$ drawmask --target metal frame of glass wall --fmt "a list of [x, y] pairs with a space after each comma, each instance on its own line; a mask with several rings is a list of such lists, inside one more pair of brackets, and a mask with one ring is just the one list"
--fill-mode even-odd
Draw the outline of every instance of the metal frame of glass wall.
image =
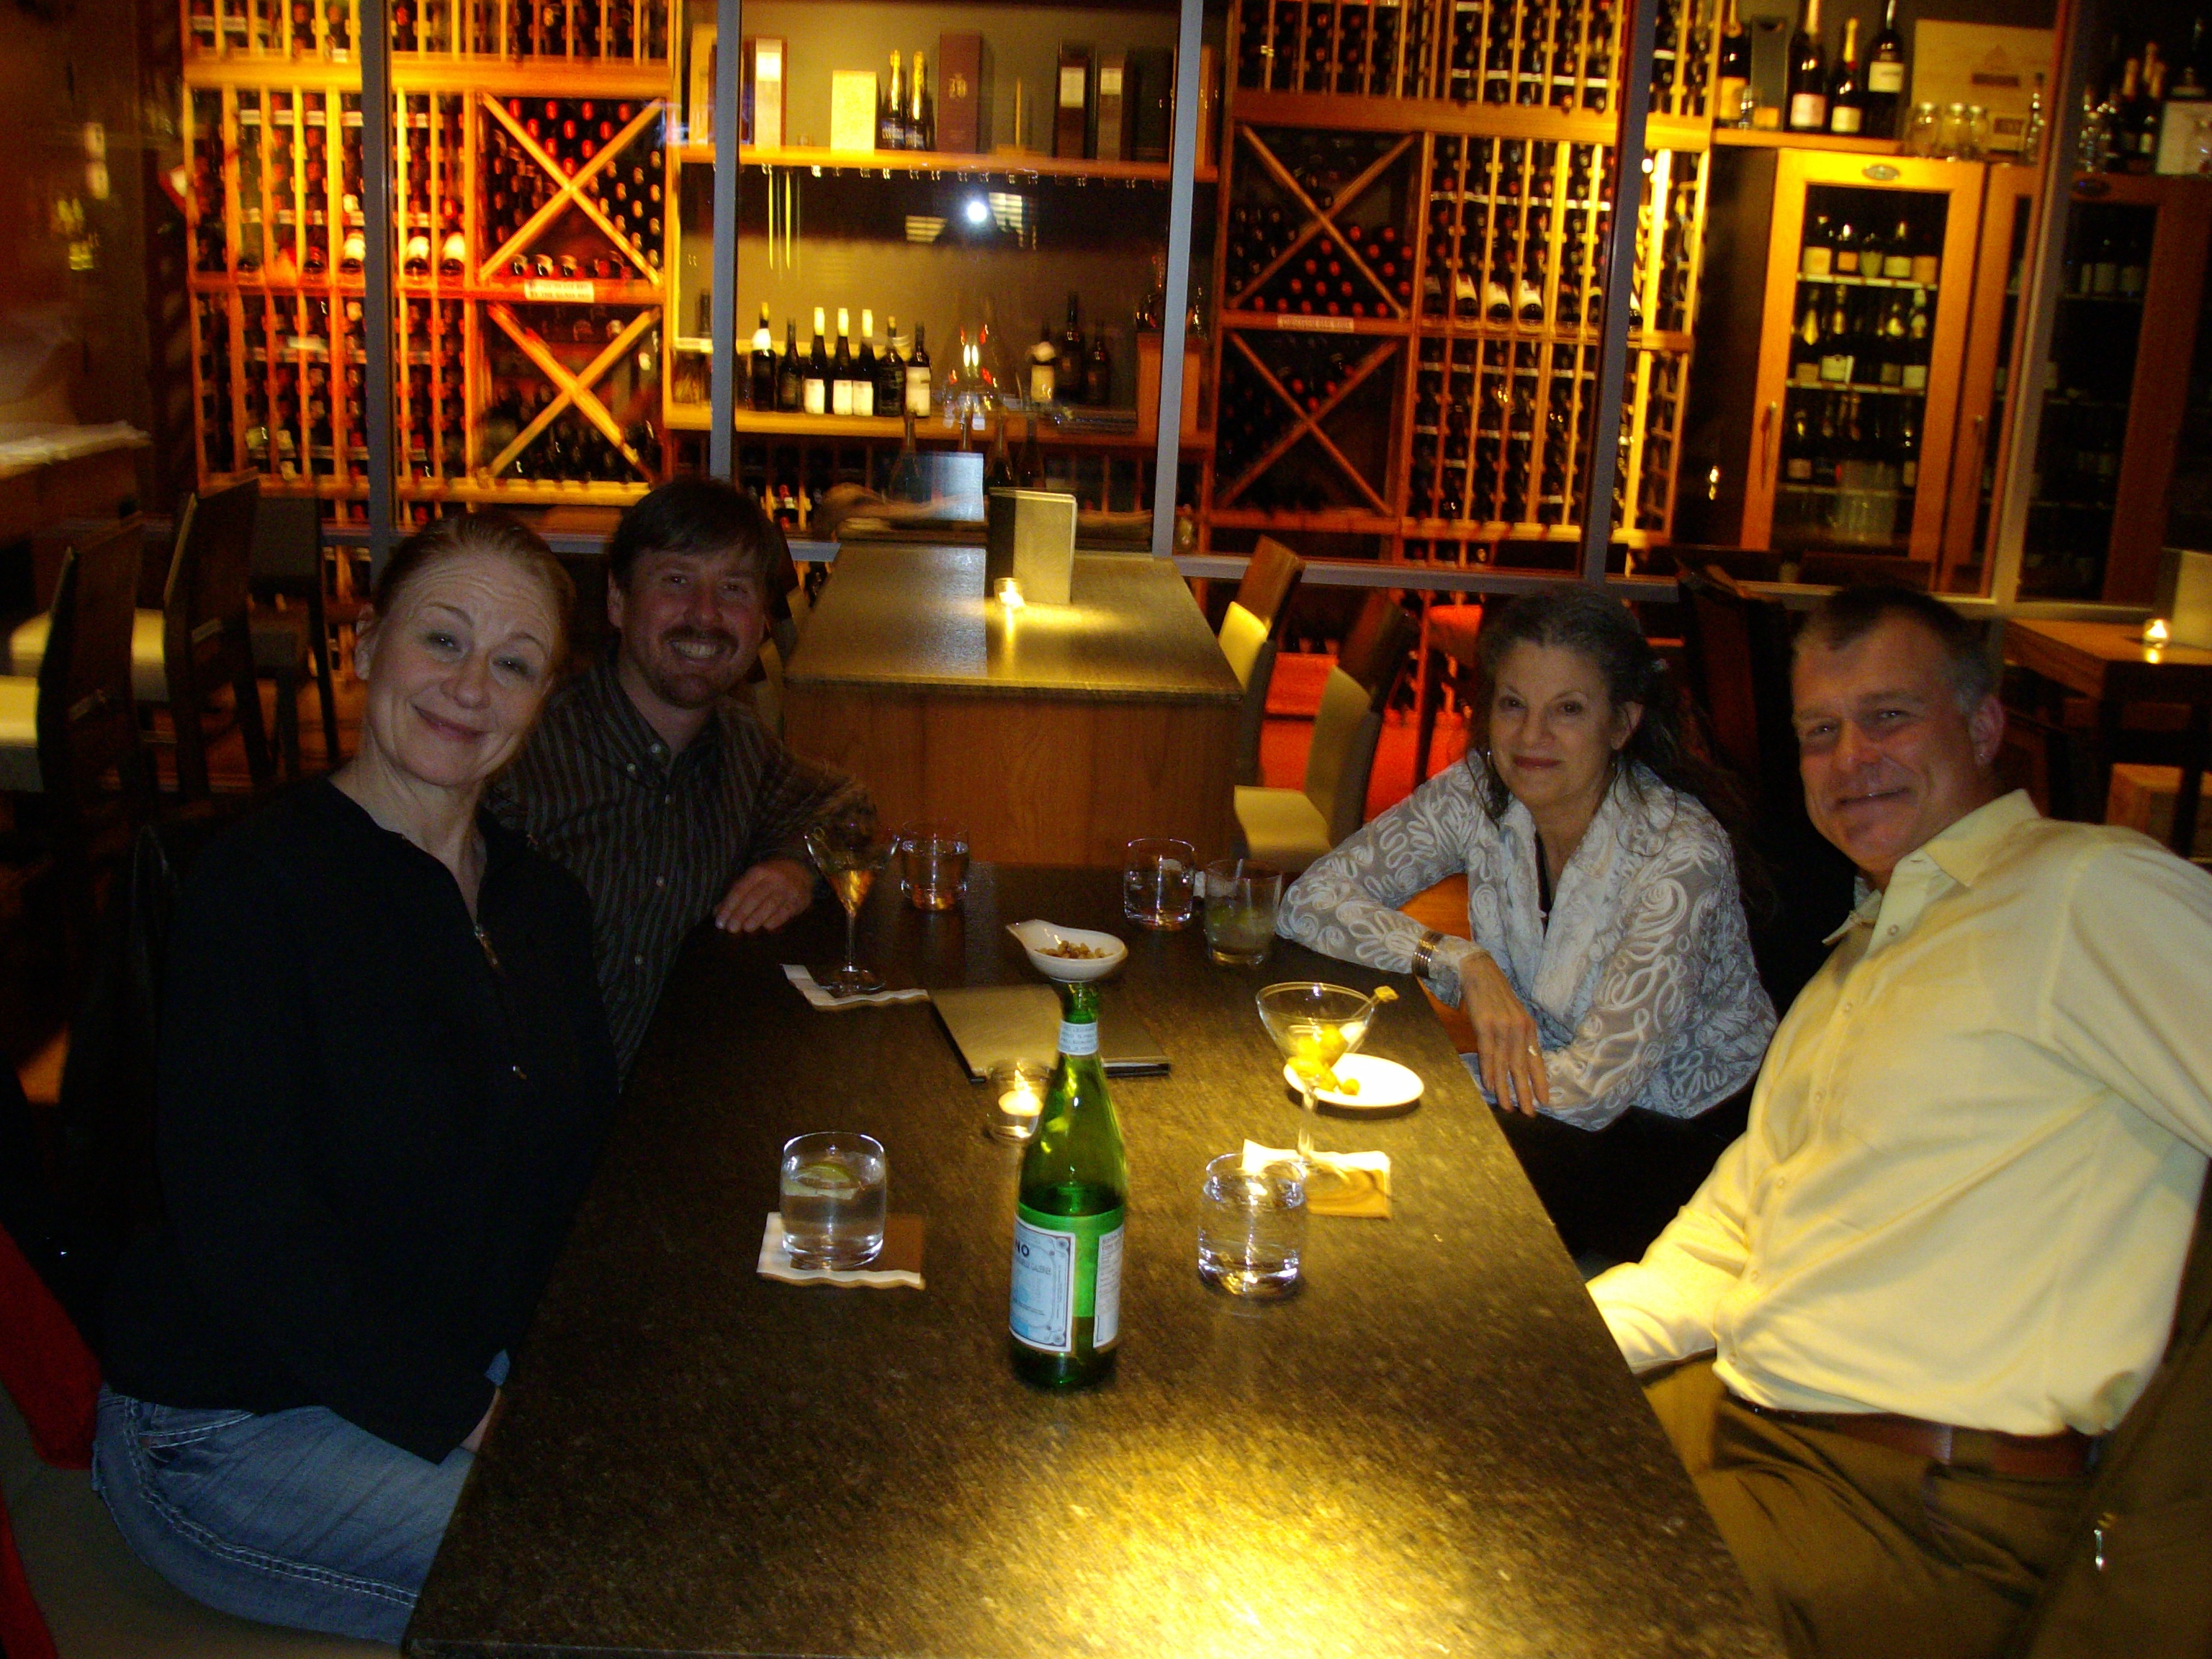
[[[2091, 67], [2085, 49], [2106, 16], [2106, 0], [2057, 0], [2053, 110], [2023, 289], [2020, 362], [2036, 363], [2048, 351], [2063, 285], [2070, 193], [2064, 185], [2080, 131], [2082, 89]], [[380, 570], [394, 538], [392, 396], [392, 162], [390, 124], [368, 120], [363, 125], [366, 350], [364, 386], [371, 562]], [[1630, 597], [1671, 598], [1671, 579], [1606, 574], [1631, 317], [1637, 214], [1620, 210], [1612, 219], [1590, 464], [1583, 484], [1581, 538], [1574, 576]], [[2021, 561], [2042, 409], [2039, 398], [2017, 397], [2008, 410], [2006, 460], [1997, 487], [1999, 530], [1990, 592], [1950, 598], [1963, 610], [2037, 616], [2140, 617], [2145, 606], [2019, 599]], [[738, 352], [735, 279], [740, 169], [733, 161], [714, 167], [709, 474], [733, 477]], [[1542, 589], [1569, 576], [1325, 559], [1311, 562], [1308, 580], [1327, 585], [1503, 593]], [[1172, 140], [1166, 293], [1188, 295], [1192, 264], [1200, 100], [1191, 76], [1178, 76]], [[1648, 0], [1629, 0], [1624, 83], [1618, 118], [1616, 200], [1626, 202], [1644, 164], [1656, 7]], [[1180, 464], [1180, 421], [1158, 417], [1151, 548], [1157, 557], [1171, 554]], [[363, 109], [390, 106], [389, 0], [361, 0]], [[1164, 307], [1158, 410], [1181, 410], [1187, 310], [1180, 301]], [[736, 54], [725, 54], [714, 92], [715, 131], [738, 131], [739, 88]], [[1206, 0], [1180, 0], [1177, 61], [1198, 63]], [[1231, 577], [1243, 568], [1241, 556], [1185, 556], [1177, 562], [1191, 576]], [[718, 34], [723, 40], [742, 40], [741, 0], [718, 0]]]

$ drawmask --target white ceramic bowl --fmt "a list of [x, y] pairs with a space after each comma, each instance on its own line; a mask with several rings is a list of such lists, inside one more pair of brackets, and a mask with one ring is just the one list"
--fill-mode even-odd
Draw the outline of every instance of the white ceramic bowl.
[[[1066, 927], [1036, 919], [1009, 925], [1007, 929], [1022, 945], [1034, 967], [1047, 978], [1061, 982], [1085, 982], [1102, 979], [1117, 969], [1127, 956], [1125, 942], [1109, 933]], [[1062, 943], [1078, 944], [1104, 953], [1097, 956], [1073, 957], [1051, 955], [1051, 947]]]

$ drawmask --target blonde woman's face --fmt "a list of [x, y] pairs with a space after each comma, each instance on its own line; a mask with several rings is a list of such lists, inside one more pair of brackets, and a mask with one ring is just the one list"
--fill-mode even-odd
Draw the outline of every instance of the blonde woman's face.
[[513, 559], [494, 553], [463, 552], [431, 565], [403, 586], [390, 613], [365, 626], [356, 644], [356, 665], [367, 684], [363, 738], [400, 773], [425, 784], [450, 788], [480, 787], [513, 757], [534, 723], [550, 688], [560, 626], [553, 597], [535, 574]]

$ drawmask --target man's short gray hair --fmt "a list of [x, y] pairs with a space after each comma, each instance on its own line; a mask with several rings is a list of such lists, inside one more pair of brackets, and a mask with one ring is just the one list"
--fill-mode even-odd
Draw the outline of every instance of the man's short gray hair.
[[1796, 636], [1795, 648], [1800, 653], [1810, 645], [1833, 651], [1858, 641], [1889, 617], [1914, 620], [1935, 636], [1942, 648], [1956, 699], [1962, 710], [1971, 711], [1996, 690], [1996, 675], [1980, 630], [1939, 599], [1923, 592], [1891, 584], [1867, 583], [1845, 587], [1826, 597], [1810, 612]]

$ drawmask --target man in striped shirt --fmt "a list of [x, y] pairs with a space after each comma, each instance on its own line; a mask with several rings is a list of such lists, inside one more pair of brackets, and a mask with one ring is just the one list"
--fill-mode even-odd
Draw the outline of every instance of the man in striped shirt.
[[620, 637], [617, 651], [554, 694], [526, 748], [492, 790], [494, 811], [580, 878], [593, 901], [595, 954], [616, 1049], [626, 1076], [648, 1026], [666, 972], [684, 938], [706, 916], [727, 931], [780, 927], [811, 902], [815, 878], [802, 846], [805, 827], [866, 798], [844, 775], [793, 756], [734, 694], [751, 671], [764, 630], [775, 532], [753, 497], [721, 482], [686, 477], [659, 486], [626, 511], [609, 544], [608, 619]]

